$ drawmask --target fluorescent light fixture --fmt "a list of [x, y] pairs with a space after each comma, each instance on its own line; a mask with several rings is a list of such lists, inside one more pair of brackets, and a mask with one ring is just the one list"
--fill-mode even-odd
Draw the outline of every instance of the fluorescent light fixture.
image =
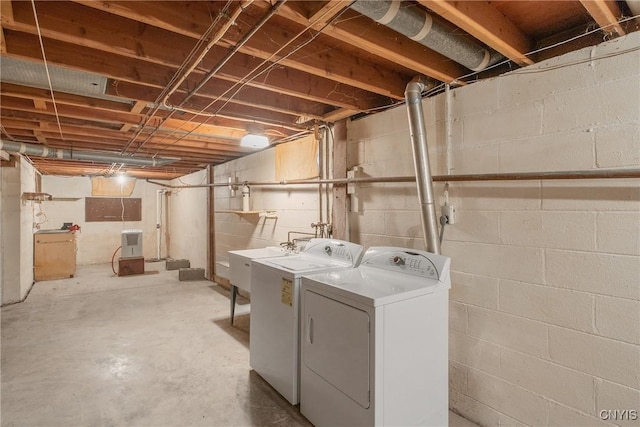
[[269, 146], [269, 141], [267, 137], [262, 135], [248, 134], [240, 140], [240, 145], [244, 147], [259, 148], [264, 148]]

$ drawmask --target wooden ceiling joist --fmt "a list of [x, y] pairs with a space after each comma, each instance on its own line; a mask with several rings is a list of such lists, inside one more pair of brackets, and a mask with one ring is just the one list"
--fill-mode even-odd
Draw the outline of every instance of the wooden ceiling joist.
[[423, 5], [442, 17], [470, 34], [490, 47], [522, 66], [530, 65], [534, 62], [526, 55], [533, 49], [533, 43], [508, 19], [499, 11], [487, 1], [417, 0]]
[[[137, 114], [142, 112], [146, 107], [147, 103], [142, 101], [136, 101], [129, 112]], [[132, 127], [132, 125], [128, 124], [123, 124], [123, 125], [120, 129], [121, 132], [128, 132]]]
[[[305, 57], [294, 56], [283, 60], [282, 55], [272, 56], [280, 47], [290, 42], [293, 34], [267, 22], [249, 41], [239, 52], [271, 61], [281, 59], [281, 64], [288, 67], [376, 93], [402, 100], [406, 82], [388, 70], [384, 70], [374, 64], [363, 63], [359, 64], [353, 62], [351, 57], [336, 50], [313, 43], [305, 47]], [[141, 6], [139, 2], [125, 2], [117, 3], [106, 1], [100, 2], [78, 1], [78, 3], [131, 19], [195, 38], [199, 38], [210, 24], [210, 14], [205, 5], [197, 5], [197, 3], [169, 2], [160, 3], [161, 9], [151, 11]], [[248, 32], [252, 24], [241, 20], [236, 21], [238, 32], [227, 36], [221, 46], [232, 47], [244, 33]], [[185, 21], [185, 16], [193, 17], [193, 21]], [[205, 8], [197, 12], [193, 12], [199, 8]]]
[[[399, 37], [394, 31], [378, 24], [374, 23], [352, 11], [345, 11], [336, 22], [324, 29], [323, 33], [335, 39], [366, 50], [371, 53], [396, 63], [414, 71], [418, 74], [422, 74], [446, 82], [451, 82], [468, 72], [466, 68], [423, 46], [408, 39]], [[302, 25], [308, 25], [311, 21], [303, 17], [299, 10], [294, 9], [301, 6], [297, 5], [284, 6], [281, 10], [281, 15]], [[313, 26], [318, 30], [323, 27], [325, 23], [320, 23]], [[371, 30], [373, 25], [376, 31]]]
[[[231, 100], [231, 104], [245, 105], [251, 101], [254, 107], [263, 108], [268, 111], [282, 112], [294, 115], [321, 115], [317, 112], [309, 111], [317, 102], [323, 102], [328, 105], [336, 104], [357, 109], [365, 109], [380, 105], [379, 99], [371, 102], [371, 93], [357, 93], [347, 98], [349, 91], [336, 88], [336, 83], [313, 78], [277, 69], [268, 73], [269, 83], [260, 78], [250, 83]], [[151, 52], [143, 59], [124, 58], [120, 55], [111, 51], [100, 51], [93, 48], [86, 48], [81, 55], [73, 45], [65, 41], [46, 39], [48, 62], [61, 66], [84, 70], [134, 84], [141, 84], [158, 88], [164, 88], [177, 69], [169, 66], [157, 65], [151, 67], [145, 62]], [[199, 93], [202, 97], [219, 98], [224, 101], [230, 99], [222, 95], [247, 73], [252, 69], [239, 65], [248, 63], [240, 58], [227, 65], [219, 77], [225, 81], [217, 79], [209, 82]], [[9, 32], [8, 51], [10, 55], [36, 61], [41, 58], [37, 37], [26, 33], [19, 33], [14, 30]], [[192, 88], [201, 80], [203, 73], [198, 72], [188, 79], [185, 85]], [[110, 88], [111, 93], [120, 96], [116, 88]], [[270, 92], [278, 92], [278, 97], [271, 96]], [[289, 85], [288, 89], [283, 88], [283, 82]], [[271, 81], [277, 81], [281, 83], [275, 86]], [[145, 99], [150, 102], [155, 100]]]
[[598, 25], [602, 28], [605, 33], [615, 33], [619, 36], [626, 35], [625, 31], [617, 20], [623, 15], [616, 1], [610, 0], [580, 0], [583, 6], [594, 19]]
[[[130, 113], [102, 112], [94, 110], [89, 107], [84, 107], [61, 104], [57, 106], [58, 113], [61, 117], [75, 119], [81, 121], [90, 117], [92, 121], [96, 121], [116, 125], [119, 129], [122, 124], [141, 125], [143, 121], [142, 115]], [[162, 126], [168, 130], [184, 133], [195, 132], [206, 135], [212, 138], [233, 139], [239, 140], [246, 133], [244, 130], [234, 129], [212, 125], [173, 119], [168, 119], [163, 122], [161, 118], [155, 117], [149, 124], [150, 130], [162, 124]], [[33, 113], [39, 113], [54, 116], [55, 113], [51, 105], [48, 105], [48, 110], [44, 111], [36, 109], [30, 101], [3, 96], [1, 99], [3, 115], [13, 111], [23, 112], [29, 114], [34, 117]]]
[[[73, 85], [54, 86], [58, 115], [54, 111], [51, 95], [40, 80], [20, 81], [33, 64], [8, 60], [12, 68], [2, 73], [0, 116], [6, 137], [36, 144], [148, 156], [163, 155], [182, 159], [165, 167], [133, 167], [126, 170], [142, 178], [169, 179], [254, 152], [238, 143], [247, 132], [262, 132], [273, 141], [310, 131], [319, 122], [331, 122], [388, 108], [403, 100], [406, 84], [418, 74], [441, 82], [462, 84], [470, 70], [350, 8], [351, 0], [283, 0], [236, 0], [233, 4], [225, 1], [119, 1], [67, 0], [35, 2], [37, 26], [32, 1], [2, 0], [0, 4], [0, 51], [3, 57], [37, 63], [36, 74], [43, 70], [40, 33], [54, 82], [71, 76], [65, 69], [95, 74], [100, 81], [74, 79]], [[542, 7], [532, 1], [450, 0], [415, 0], [409, 7], [443, 17], [474, 40], [506, 56], [512, 62], [475, 75], [474, 79], [493, 77], [514, 68], [602, 42], [602, 33], [584, 34], [585, 28], [593, 27], [595, 20], [605, 31], [622, 35], [639, 27], [619, 24], [622, 3], [611, 0], [572, 0], [549, 2]], [[37, 169], [46, 174], [102, 174], [114, 172], [110, 164], [33, 158]], [[243, 10], [224, 34], [219, 30], [230, 22], [222, 9], [235, 10], [243, 2]], [[258, 31], [242, 45], [237, 44], [254, 28]], [[107, 84], [103, 94], [95, 92], [105, 77]], [[215, 34], [223, 35], [209, 46]], [[256, 29], [268, 12], [270, 17]], [[168, 97], [162, 92], [172, 88]], [[174, 87], [176, 77], [181, 83]]]

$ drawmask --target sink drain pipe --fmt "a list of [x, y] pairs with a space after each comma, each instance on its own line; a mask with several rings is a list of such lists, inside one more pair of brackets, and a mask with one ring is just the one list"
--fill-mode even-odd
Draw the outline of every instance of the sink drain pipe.
[[422, 92], [427, 89], [425, 83], [419, 79], [415, 79], [406, 86], [405, 95], [408, 114], [417, 187], [418, 196], [420, 205], [422, 225], [426, 248], [428, 252], [440, 254], [440, 247], [434, 199], [433, 185], [429, 162], [426, 129], [422, 105]]

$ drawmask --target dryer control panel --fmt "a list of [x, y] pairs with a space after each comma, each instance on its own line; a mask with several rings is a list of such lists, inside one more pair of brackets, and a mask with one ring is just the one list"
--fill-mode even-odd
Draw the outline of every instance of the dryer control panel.
[[361, 265], [376, 268], [423, 277], [435, 280], [444, 280], [449, 278], [450, 258], [427, 252], [403, 248], [389, 247], [371, 247], [364, 255]]
[[307, 244], [303, 253], [306, 255], [343, 262], [348, 264], [352, 267], [356, 267], [359, 263], [362, 256], [363, 246], [349, 242], [333, 239], [326, 239], [318, 238], [316, 239], [311, 239], [308, 244]]

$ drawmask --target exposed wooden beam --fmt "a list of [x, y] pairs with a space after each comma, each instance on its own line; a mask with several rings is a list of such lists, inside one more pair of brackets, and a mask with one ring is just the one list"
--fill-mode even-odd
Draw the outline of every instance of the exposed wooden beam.
[[[303, 28], [298, 24], [295, 29], [285, 27], [282, 18], [273, 17], [273, 25], [265, 25], [256, 34], [241, 50], [243, 53], [271, 61], [278, 61], [282, 65], [328, 79], [395, 99], [403, 99], [405, 86], [410, 77], [401, 75], [383, 66], [361, 58], [355, 61], [352, 54], [322, 43], [318, 39], [311, 41], [308, 33], [284, 50], [280, 49], [289, 43]], [[296, 51], [295, 47], [305, 42], [309, 42], [302, 51]], [[237, 38], [223, 40], [231, 46], [237, 43]], [[249, 27], [240, 24], [244, 33]]]
[[[93, 108], [97, 117], [104, 121], [111, 115], [113, 120], [106, 120], [112, 123], [116, 122], [118, 117], [122, 119], [120, 127], [124, 124], [136, 125], [140, 124], [144, 116], [140, 114], [131, 113], [129, 104], [125, 103], [56, 92], [55, 96], [58, 104]], [[272, 124], [251, 118], [243, 120], [221, 116], [210, 119], [206, 117], [194, 117], [190, 114], [181, 114], [179, 119], [172, 119], [176, 123], [190, 120], [197, 124], [207, 122], [203, 129], [210, 129], [214, 126], [236, 130], [244, 131], [247, 121], [257, 125], [263, 132], [270, 132], [283, 133], [287, 135], [295, 133], [295, 131], [277, 124]], [[38, 99], [46, 102], [50, 101], [50, 94], [48, 90], [6, 83], [2, 83], [1, 88], [4, 95], [25, 99]], [[157, 117], [150, 125], [157, 126], [162, 119]], [[88, 111], [87, 119], [91, 119], [92, 113]], [[108, 92], [115, 95], [119, 94]]]
[[1, 23], [0, 25], [0, 53], [4, 55], [5, 54], [7, 53], [6, 40], [5, 42], [4, 28], [3, 30]]
[[[335, 104], [368, 108], [379, 103], [377, 99], [372, 100], [370, 93], [355, 94], [355, 98], [350, 95], [352, 91], [338, 87], [335, 82], [324, 82], [314, 81], [307, 76], [292, 76], [284, 70], [276, 70], [269, 74], [269, 82], [265, 83], [263, 79], [257, 79], [237, 93], [233, 99], [222, 95], [232, 87], [239, 78], [225, 73], [220, 75], [225, 81], [215, 80], [208, 83], [199, 93], [203, 97], [218, 99], [222, 102], [231, 101], [223, 112], [227, 113], [238, 105], [266, 109], [259, 116], [268, 117], [270, 112], [287, 114], [292, 117], [280, 116], [277, 121], [293, 124], [297, 115], [308, 115], [320, 117], [328, 105], [318, 105], [318, 100], [327, 104]], [[126, 59], [118, 54], [87, 48], [80, 53], [74, 45], [68, 42], [47, 40], [47, 54], [50, 63], [81, 69], [132, 83], [163, 88], [175, 71], [171, 67], [154, 64], [151, 68], [144, 60]], [[39, 56], [36, 37], [32, 35], [10, 31], [9, 38], [9, 54], [36, 60]], [[194, 87], [201, 77], [196, 75], [185, 82], [188, 87]], [[108, 87], [112, 94], [120, 95], [117, 87]], [[279, 77], [279, 85], [274, 86], [270, 82]], [[285, 84], [292, 84], [294, 88], [284, 89]], [[273, 92], [278, 92], [279, 96], [273, 96]], [[323, 98], [323, 93], [330, 98]], [[156, 98], [145, 101], [153, 102]]]
[[522, 66], [530, 65], [535, 63], [525, 55], [532, 50], [533, 44], [525, 34], [499, 11], [487, 1], [422, 0], [417, 0], [423, 5], [442, 17], [470, 34], [490, 47]]
[[[172, 135], [165, 131], [150, 137], [147, 143], [149, 147], [165, 147], [170, 146], [176, 149], [191, 148], [227, 155], [238, 156], [253, 152], [253, 150], [239, 146], [239, 143], [224, 139], [206, 138], [178, 133]], [[8, 110], [2, 110], [1, 119], [5, 128], [17, 135], [26, 136], [32, 136], [34, 131], [40, 131], [46, 137], [59, 138], [58, 126], [54, 116], [41, 114], [37, 117], [41, 122], [32, 121], [26, 112]], [[62, 131], [66, 139], [79, 141], [102, 140], [119, 141], [119, 148], [123, 147], [133, 137], [132, 133], [127, 134], [116, 130], [109, 130], [85, 124], [68, 124], [64, 122], [70, 119], [62, 117]], [[149, 133], [143, 132], [142, 137], [148, 139]]]
[[358, 111], [342, 109], [337, 109], [329, 113], [324, 116], [323, 121], [332, 123], [352, 116], [358, 113]]
[[14, 18], [13, 7], [13, 2], [8, 0], [0, 0], [0, 23], [2, 26], [13, 23]]
[[[40, 28], [45, 37], [110, 53], [170, 67], [178, 67], [196, 42], [193, 38], [167, 31], [98, 10], [67, 2], [62, 9], [57, 4], [46, 2], [38, 5]], [[264, 91], [278, 92], [279, 96], [273, 97], [266, 93], [256, 99], [285, 98], [289, 96], [354, 109], [368, 109], [376, 106], [376, 100], [371, 98], [371, 93], [358, 90], [337, 87], [335, 82], [295, 70], [277, 67], [246, 85]], [[221, 79], [236, 83], [243, 78], [261, 62], [238, 52], [216, 76], [215, 80]], [[31, 8], [27, 2], [17, 2], [16, 7], [16, 19], [12, 29], [33, 34], [37, 34]], [[219, 46], [207, 55], [201, 64], [195, 71], [195, 75], [200, 77], [217, 63], [227, 53], [227, 49]], [[118, 37], [113, 37], [113, 28], [118, 28]], [[351, 97], [344, 95], [354, 93]]]
[[[147, 103], [142, 101], [136, 101], [132, 107], [130, 111], [130, 112], [135, 113], [141, 113], [145, 107], [146, 107]], [[123, 132], [127, 132], [132, 128], [132, 124], [124, 124], [119, 130]]]
[[[61, 104], [57, 106], [58, 114], [62, 117], [102, 122], [117, 125], [119, 129], [122, 124], [131, 124], [137, 126], [143, 124], [143, 116], [139, 114], [108, 111], [104, 111], [89, 107], [81, 106]], [[242, 129], [235, 129], [213, 125], [174, 119], [173, 118], [163, 121], [162, 118], [156, 117], [149, 122], [149, 127], [154, 128], [161, 125], [167, 129], [178, 130], [184, 133], [193, 131], [197, 131], [202, 134], [208, 134], [213, 137], [239, 139], [247, 132]], [[37, 110], [30, 101], [17, 98], [8, 97], [3, 95], [2, 99], [2, 109], [7, 110], [16, 110], [26, 112], [54, 115], [53, 108], [50, 108], [46, 111]]]
[[599, 26], [607, 33], [615, 33], [619, 36], [625, 35], [625, 32], [622, 27], [618, 22], [618, 18], [622, 16], [622, 13], [617, 3], [612, 0], [580, 0], [583, 6], [594, 19]]
[[[270, 61], [279, 60], [282, 65], [362, 89], [401, 100], [406, 83], [401, 76], [366, 61], [355, 62], [349, 54], [315, 42], [305, 46], [305, 55], [293, 55], [285, 59], [282, 54], [274, 57], [274, 53], [292, 38], [295, 33], [283, 29], [276, 23], [268, 23], [250, 39], [240, 52]], [[195, 38], [199, 38], [204, 32], [210, 22], [210, 16], [204, 4], [181, 2], [166, 2], [154, 3], [154, 8], [145, 8], [142, 2], [123, 2], [117, 3], [106, 1], [97, 2], [87, 1], [78, 1], [78, 3], [131, 19]], [[225, 38], [221, 46], [231, 47], [248, 31], [252, 24], [238, 19], [238, 33]], [[155, 4], [160, 6], [156, 11]]]
[[47, 108], [47, 106], [46, 101], [45, 101], [41, 99], [33, 99], [33, 103], [35, 108], [39, 110], [46, 110]]
[[[64, 2], [64, 7], [60, 7], [60, 2], [41, 2], [37, 4], [38, 18], [41, 33], [45, 37], [134, 58], [138, 58], [161, 65], [176, 66], [184, 60], [197, 41], [192, 38], [174, 33], [91, 8], [69, 2]], [[37, 34], [31, 2], [17, 1], [14, 8], [15, 21], [7, 28]], [[118, 37], [113, 37], [117, 30]]]
[[[186, 137], [178, 133], [172, 138], [168, 136], [169, 132], [162, 130], [150, 138], [150, 143], [171, 143], [181, 137], [180, 144], [186, 146], [232, 153], [250, 153], [254, 151], [248, 148], [239, 146], [238, 142], [233, 141], [226, 139], [218, 139], [207, 137], [200, 137], [193, 134]], [[64, 123], [60, 124], [64, 135], [73, 135], [85, 137], [92, 137], [97, 135], [110, 138], [114, 140], [127, 141], [132, 137], [133, 133], [125, 133], [118, 130], [108, 129], [87, 125], [78, 125]], [[58, 132], [58, 126], [56, 121], [49, 116], [40, 115], [40, 122], [13, 118], [2, 116], [3, 125], [8, 129], [12, 130], [17, 129], [40, 130], [46, 133], [54, 133]], [[142, 132], [145, 137], [149, 136], [148, 132]]]
[[350, 5], [352, 1], [338, 0], [334, 0], [332, 1], [328, 1], [323, 5], [319, 8], [308, 15], [307, 18], [309, 22], [313, 22], [324, 23], [328, 22]]
[[211, 17], [217, 15], [218, 10], [211, 10], [212, 6], [222, 7], [223, 2], [158, 2], [150, 3], [146, 2], [114, 1], [72, 0], [76, 3], [95, 8], [120, 16], [193, 38], [199, 38], [205, 32], [211, 21]]
[[[346, 11], [341, 15], [339, 20], [323, 29], [323, 33], [330, 37], [349, 44], [414, 71], [441, 81], [452, 82], [469, 71], [464, 67], [437, 53], [405, 37], [398, 37], [397, 33], [381, 25], [377, 24], [353, 11]], [[294, 5], [289, 6], [285, 5], [281, 10], [281, 16], [307, 26], [312, 21], [308, 21], [293, 9]], [[324, 27], [324, 23], [314, 24], [314, 29], [319, 30]]]
[[45, 144], [47, 143], [47, 139], [43, 134], [43, 132], [38, 130], [34, 130], [33, 133], [39, 143]]
[[[231, 103], [227, 103], [224, 108], [220, 109], [224, 103], [230, 99], [226, 96], [215, 96], [216, 92], [221, 95], [226, 89], [232, 87], [232, 83], [216, 81], [205, 85], [201, 91], [202, 95], [193, 96], [185, 107], [192, 110], [199, 110], [207, 107], [206, 111], [214, 112], [219, 110], [219, 115], [241, 117], [253, 113], [252, 121], [266, 123], [280, 123], [293, 126], [298, 115], [309, 115], [320, 118], [328, 106], [283, 96], [273, 96], [268, 92], [250, 87], [243, 89]], [[160, 97], [162, 90], [158, 88], [125, 81], [112, 80], [108, 83], [106, 92], [111, 95], [153, 103]], [[169, 99], [169, 105], [179, 105], [186, 95], [186, 91], [180, 90]]]

